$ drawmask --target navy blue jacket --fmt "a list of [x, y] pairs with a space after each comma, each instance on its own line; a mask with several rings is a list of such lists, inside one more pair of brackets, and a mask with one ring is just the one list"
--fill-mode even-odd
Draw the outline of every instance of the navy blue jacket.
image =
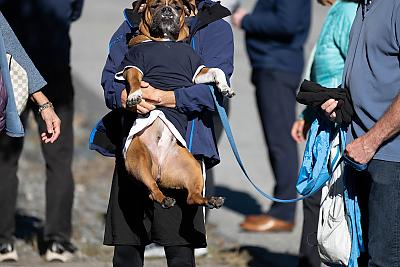
[[[199, 2], [198, 6], [199, 14], [189, 22], [192, 42], [195, 46], [195, 50], [200, 56], [207, 67], [217, 67], [223, 70], [229, 80], [233, 71], [233, 35], [230, 25], [221, 18], [230, 15], [229, 11], [218, 3], [207, 0]], [[190, 120], [188, 126], [186, 140], [189, 144], [189, 136], [192, 123], [194, 123], [194, 131], [192, 147], [192, 152], [196, 157], [205, 159], [206, 167], [211, 167], [218, 163], [219, 159], [214, 132], [212, 118], [212, 114], [215, 110], [213, 98], [208, 86], [203, 84], [198, 84], [187, 88], [175, 89], [176, 106], [178, 110], [188, 115]], [[136, 31], [140, 18], [130, 10], [124, 10], [125, 20], [112, 37], [109, 46], [109, 54], [102, 75], [101, 83], [104, 90], [104, 96], [107, 107], [113, 110], [119, 110], [122, 108], [121, 101], [121, 92], [126, 86], [113, 78], [128, 49], [127, 43]]]
[[248, 53], [253, 69], [263, 69], [278, 70], [298, 73], [302, 73], [304, 63], [303, 54], [303, 46], [309, 31], [311, 12], [311, 4], [310, 0], [258, 0], [258, 1], [252, 13], [247, 15], [243, 18], [241, 26], [246, 31], [246, 43]]

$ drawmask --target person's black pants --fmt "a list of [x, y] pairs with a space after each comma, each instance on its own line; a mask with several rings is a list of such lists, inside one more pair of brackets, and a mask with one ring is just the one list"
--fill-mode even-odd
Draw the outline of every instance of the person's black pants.
[[[144, 246], [115, 246], [114, 250], [113, 265], [115, 267], [140, 267], [144, 266]], [[184, 246], [164, 246], [167, 262], [167, 267], [195, 267], [195, 262], [194, 250], [192, 247]]]
[[[262, 123], [264, 134], [268, 149], [269, 157], [276, 183], [274, 189], [274, 196], [283, 199], [291, 199], [297, 197], [296, 188], [296, 184], [298, 172], [298, 163], [297, 146], [290, 133], [293, 124], [295, 120], [296, 92], [299, 86], [301, 75], [287, 72], [262, 69], [254, 69], [252, 75], [252, 82], [256, 88], [256, 99], [260, 118]], [[269, 210], [268, 214], [273, 217], [290, 222], [294, 221], [296, 203], [282, 203], [274, 202]]]
[[[51, 75], [44, 76], [49, 84], [45, 87], [44, 91], [49, 100], [53, 102], [55, 110], [61, 121], [61, 133], [58, 139], [52, 144], [42, 144], [42, 151], [46, 165], [46, 217], [44, 233], [45, 240], [58, 240], [62, 241], [70, 239], [72, 230], [71, 223], [71, 217], [73, 201], [74, 184], [72, 173], [73, 141], [73, 127], [72, 123], [74, 111], [73, 106], [73, 89], [69, 67], [61, 71], [52, 70]], [[0, 243], [8, 242], [12, 242], [13, 236], [15, 229], [15, 216], [18, 182], [17, 172], [18, 168], [18, 161], [22, 151], [24, 140], [23, 138], [14, 138], [8, 137], [4, 132], [0, 134], [0, 212], [1, 216], [0, 223]], [[21, 116], [22, 121], [25, 127], [31, 108], [34, 113], [39, 126], [39, 133], [44, 132], [46, 128], [44, 123], [37, 111], [37, 107], [30, 103]]]
[[321, 267], [321, 262], [317, 245], [317, 234], [319, 214], [320, 209], [321, 195], [321, 189], [313, 195], [303, 200], [303, 225], [301, 239], [299, 255], [299, 262], [298, 267]]

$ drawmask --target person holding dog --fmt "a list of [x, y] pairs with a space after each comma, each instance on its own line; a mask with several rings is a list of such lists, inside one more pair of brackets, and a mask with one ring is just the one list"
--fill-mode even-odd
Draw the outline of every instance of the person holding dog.
[[[239, 7], [232, 16], [233, 25], [244, 30], [246, 34], [246, 43], [248, 54], [252, 67], [252, 82], [256, 88], [256, 96], [258, 108], [268, 149], [271, 165], [275, 178], [274, 196], [283, 199], [291, 199], [296, 198], [296, 179], [298, 171], [298, 161], [297, 146], [290, 134], [292, 125], [295, 120], [296, 93], [301, 79], [303, 68], [303, 46], [308, 34], [311, 14], [311, 0], [272, 0], [268, 1], [258, 0], [252, 13], [248, 13], [245, 9]], [[247, 216], [240, 226], [244, 231], [261, 232], [270, 232], [291, 231], [294, 227], [295, 203], [282, 203], [274, 202], [267, 213]]]
[[[70, 63], [70, 53], [71, 41], [69, 35], [70, 24], [79, 18], [82, 10], [83, 0], [53, 0], [31, 1], [0, 0], [0, 8], [10, 24], [16, 35], [39, 71], [48, 83], [42, 90], [53, 104], [56, 112], [62, 121], [61, 132], [57, 142], [42, 145], [42, 150], [46, 165], [46, 215], [44, 229], [45, 252], [43, 257], [48, 261], [60, 261], [64, 262], [72, 259], [77, 249], [71, 242], [72, 230], [72, 212], [74, 192], [74, 183], [72, 171], [73, 147], [73, 141], [74, 89], [72, 83]], [[23, 147], [24, 138], [11, 138], [2, 134], [0, 138], [0, 189], [7, 193], [0, 193], [0, 208], [2, 216], [0, 223], [0, 242], [12, 245], [15, 220], [15, 205], [17, 196], [18, 176], [17, 178], [18, 163]], [[33, 111], [41, 133], [44, 126], [35, 107], [30, 103], [21, 115], [23, 125], [27, 123], [29, 112]]]
[[[146, 188], [127, 175], [122, 154], [123, 140], [129, 130], [131, 124], [136, 115], [132, 112], [125, 109], [127, 94], [124, 84], [113, 79], [128, 49], [128, 43], [132, 36], [136, 35], [141, 16], [129, 9], [124, 11], [126, 20], [113, 35], [110, 42], [110, 49], [106, 64], [103, 71], [102, 80], [106, 104], [113, 111], [111, 122], [120, 121], [119, 127], [114, 126], [111, 135], [116, 139], [116, 163], [106, 220], [104, 244], [114, 246], [114, 253], [113, 262], [114, 266], [143, 266], [145, 246], [154, 242], [163, 246], [169, 267], [195, 266], [194, 248], [206, 248], [206, 241], [203, 208], [196, 206], [189, 206], [185, 204], [186, 198], [185, 192], [166, 192], [173, 195], [177, 202], [175, 206], [169, 209], [164, 209], [158, 204], [148, 199]], [[146, 114], [157, 106], [174, 107], [188, 116], [189, 120], [185, 138], [187, 143], [191, 143], [191, 152], [196, 158], [204, 163], [205, 168], [210, 168], [219, 162], [219, 158], [212, 127], [212, 114], [215, 109], [214, 101], [208, 85], [200, 84], [171, 91], [164, 91], [154, 88], [149, 84], [142, 81], [142, 101], [135, 109], [136, 113]], [[186, 18], [190, 31], [190, 43], [203, 60], [206, 67], [217, 67], [223, 70], [228, 79], [233, 71], [233, 36], [232, 31], [228, 23], [221, 18], [231, 14], [218, 3], [207, 0], [189, 1], [195, 7], [194, 16]]]

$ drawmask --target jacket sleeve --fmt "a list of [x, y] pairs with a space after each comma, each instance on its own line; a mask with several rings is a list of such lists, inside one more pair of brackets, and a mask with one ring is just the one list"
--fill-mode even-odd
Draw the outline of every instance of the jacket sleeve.
[[0, 11], [0, 33], [4, 41], [5, 48], [6, 52], [10, 54], [21, 66], [27, 73], [29, 94], [32, 94], [37, 91], [44, 87], [47, 83], [41, 75], [28, 55], [17, 38], [15, 34], [6, 20], [2, 13]]
[[241, 26], [246, 32], [252, 34], [273, 35], [290, 36], [294, 34], [298, 29], [299, 22], [302, 18], [302, 13], [298, 11], [305, 9], [304, 8], [304, 1], [296, 0], [278, 0], [274, 9], [268, 10], [264, 12], [257, 13], [253, 14], [249, 14], [244, 17], [242, 21]]
[[105, 101], [107, 107], [112, 110], [122, 107], [121, 100], [121, 93], [125, 87], [124, 83], [120, 81], [117, 81], [114, 77], [117, 70], [121, 63], [124, 58], [124, 56], [128, 50], [128, 46], [126, 41], [126, 37], [129, 32], [130, 34], [130, 27], [125, 21], [114, 34], [109, 44], [109, 53], [102, 73], [101, 84], [103, 88]]
[[345, 60], [347, 55], [349, 44], [349, 39], [351, 28], [353, 22], [355, 17], [357, 4], [355, 3], [348, 3], [347, 9], [343, 9], [341, 13], [337, 14], [338, 17], [335, 20], [336, 25], [334, 27], [338, 30], [334, 31], [333, 39], [343, 58]]
[[[221, 19], [212, 23], [211, 23], [205, 28], [199, 31], [195, 36], [196, 50], [202, 58], [206, 67], [215, 67], [223, 70], [227, 78], [228, 84], [233, 71], [233, 55], [234, 47], [232, 30], [229, 24]], [[190, 87], [178, 89], [174, 91], [176, 100], [176, 105], [178, 110], [184, 113], [201, 112], [205, 110], [214, 111], [215, 107], [213, 97], [209, 89], [208, 85], [201, 84], [197, 84]], [[201, 43], [197, 41], [201, 39]]]

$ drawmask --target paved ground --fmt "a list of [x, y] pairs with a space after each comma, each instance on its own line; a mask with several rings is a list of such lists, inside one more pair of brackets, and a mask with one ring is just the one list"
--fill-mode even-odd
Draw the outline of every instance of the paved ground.
[[[108, 40], [113, 32], [123, 19], [122, 8], [129, 6], [130, 0], [87, 0], [82, 18], [72, 26], [72, 65], [76, 88], [77, 110], [75, 125], [76, 136], [74, 170], [77, 183], [74, 213], [75, 239], [81, 250], [81, 255], [75, 262], [63, 265], [67, 267], [94, 266], [110, 266], [111, 250], [100, 246], [103, 227], [102, 216], [106, 209], [113, 162], [87, 151], [86, 141], [89, 135], [89, 130], [99, 117], [107, 112], [102, 99], [102, 90], [100, 84], [100, 77], [108, 49]], [[245, 179], [236, 162], [224, 135], [219, 145], [222, 162], [215, 170], [218, 193], [227, 197], [226, 203], [222, 209], [211, 212], [209, 220], [209, 233], [210, 253], [208, 257], [198, 259], [198, 266], [256, 266], [287, 267], [296, 266], [302, 218], [301, 204], [298, 205], [295, 230], [291, 233], [279, 234], [253, 234], [241, 232], [238, 225], [245, 215], [267, 210], [271, 203], [260, 196]], [[233, 78], [233, 86], [238, 94], [232, 101], [230, 121], [237, 144], [243, 160], [255, 182], [270, 193], [274, 184], [255, 105], [254, 90], [249, 81], [250, 69], [243, 44], [243, 33], [235, 29], [235, 70]], [[30, 162], [43, 163], [37, 157], [37, 149], [36, 136], [28, 137], [26, 150], [21, 161], [20, 178], [21, 176], [19, 206], [35, 218], [43, 218], [43, 175], [32, 175], [31, 170], [38, 167]], [[5, 265], [0, 266], [43, 266], [43, 261], [22, 241], [17, 242], [22, 260], [17, 264]], [[314, 4], [313, 25], [306, 49], [307, 55], [318, 35], [326, 9]], [[145, 266], [165, 266], [165, 261], [161, 260], [147, 261]], [[243, 6], [250, 9], [254, 4], [255, 0], [245, 0]], [[37, 176], [41, 176], [39, 184], [37, 180]]]

